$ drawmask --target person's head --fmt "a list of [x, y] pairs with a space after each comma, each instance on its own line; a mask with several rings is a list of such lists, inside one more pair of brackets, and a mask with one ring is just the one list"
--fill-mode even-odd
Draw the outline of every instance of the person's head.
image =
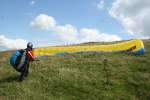
[[33, 48], [33, 44], [30, 42], [27, 43], [27, 48], [30, 49], [32, 49]]

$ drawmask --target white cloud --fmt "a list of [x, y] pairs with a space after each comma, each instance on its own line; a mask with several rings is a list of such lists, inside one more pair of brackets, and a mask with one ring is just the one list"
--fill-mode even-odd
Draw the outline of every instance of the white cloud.
[[141, 34], [150, 36], [150, 0], [115, 0], [112, 6], [112, 7], [109, 12], [111, 16], [118, 20], [122, 23], [123, 26], [127, 31], [128, 32], [132, 34], [143, 33]]
[[104, 33], [101, 33], [99, 30], [95, 29], [82, 28], [81, 30], [76, 30], [78, 29], [74, 26], [70, 24], [63, 25], [59, 25], [57, 24], [55, 19], [52, 17], [45, 14], [40, 14], [39, 16], [35, 17], [35, 18], [31, 23], [32, 27], [43, 30], [48, 30], [52, 32], [53, 33], [55, 33], [55, 35], [57, 39], [57, 40], [67, 43], [71, 43], [71, 44], [75, 43], [88, 42], [97, 42], [106, 41], [104, 42], [113, 41], [118, 41], [122, 39], [120, 37], [116, 35], [112, 35]]
[[77, 40], [76, 36], [77, 38], [77, 31], [76, 27], [73, 26], [69, 24], [67, 24], [63, 26], [59, 26], [59, 25], [54, 27], [53, 32], [57, 34], [57, 35], [60, 39], [60, 40], [69, 42], [73, 42]]
[[80, 32], [77, 33], [73, 33], [69, 34], [65, 33], [61, 33], [57, 34], [57, 38], [62, 42], [66, 44], [74, 44], [86, 42], [105, 42], [118, 41], [122, 40], [122, 38], [116, 35], [106, 34], [108, 33], [102, 33], [98, 30], [96, 29], [84, 28], [78, 31]]
[[45, 14], [41, 14], [39, 15], [30, 23], [32, 27], [35, 27], [37, 29], [46, 30], [53, 29], [51, 28], [55, 27], [56, 23], [55, 19], [52, 17]]
[[29, 2], [30, 5], [34, 5], [36, 2], [32, 0], [32, 1]]
[[0, 49], [3, 50], [7, 50], [18, 49], [22, 49], [26, 48], [27, 41], [23, 39], [10, 39], [5, 37], [4, 35], [0, 35]]
[[105, 1], [104, 0], [100, 0], [98, 4], [97, 3], [97, 8], [101, 10], [104, 9], [105, 5]]
[[53, 29], [54, 31], [54, 32], [62, 34], [62, 33], [65, 34], [72, 34], [77, 33], [77, 29], [73, 26], [69, 24], [67, 24], [63, 26], [57, 26]]
[[51, 16], [49, 16], [45, 14], [41, 14], [39, 15], [30, 23], [32, 27], [37, 28], [35, 29], [46, 30], [51, 31], [55, 33], [58, 38], [59, 36], [59, 40], [62, 41], [67, 41], [69, 42], [76, 41], [76, 35], [77, 31], [76, 27], [73, 26], [69, 24], [63, 25], [57, 25], [56, 20]]
[[92, 29], [84, 28], [80, 30], [80, 41], [83, 42], [92, 42], [90, 41], [95, 42], [107, 42], [114, 41], [118, 41], [122, 40], [119, 36], [115, 35], [112, 35], [105, 33], [98, 32], [100, 31], [96, 29]]

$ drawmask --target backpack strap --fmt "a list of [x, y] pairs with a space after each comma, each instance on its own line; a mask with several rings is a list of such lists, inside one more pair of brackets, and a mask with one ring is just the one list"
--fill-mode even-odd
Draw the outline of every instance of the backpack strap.
[[25, 64], [26, 56], [26, 49], [23, 53], [19, 63], [17, 67], [17, 69], [19, 69]]

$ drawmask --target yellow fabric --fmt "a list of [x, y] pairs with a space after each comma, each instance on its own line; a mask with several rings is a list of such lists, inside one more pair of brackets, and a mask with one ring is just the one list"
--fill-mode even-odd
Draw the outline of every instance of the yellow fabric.
[[137, 51], [142, 48], [144, 48], [144, 46], [142, 40], [138, 39], [133, 39], [135, 40], [131, 40], [119, 43], [112, 44], [106, 45], [101, 45], [85, 46], [53, 46], [42, 48], [38, 48], [34, 49], [34, 55], [37, 56], [51, 55], [55, 55], [55, 54], [67, 52], [70, 53], [84, 51], [96, 51], [109, 52], [118, 51], [127, 50], [134, 46], [136, 46], [136, 47], [133, 51], [133, 52]]

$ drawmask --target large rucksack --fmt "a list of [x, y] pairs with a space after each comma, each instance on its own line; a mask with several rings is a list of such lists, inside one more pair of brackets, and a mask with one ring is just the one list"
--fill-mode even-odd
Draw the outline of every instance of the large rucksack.
[[14, 68], [18, 66], [16, 65], [18, 65], [20, 61], [24, 51], [22, 50], [17, 50], [16, 52], [11, 55], [10, 59], [10, 63]]

